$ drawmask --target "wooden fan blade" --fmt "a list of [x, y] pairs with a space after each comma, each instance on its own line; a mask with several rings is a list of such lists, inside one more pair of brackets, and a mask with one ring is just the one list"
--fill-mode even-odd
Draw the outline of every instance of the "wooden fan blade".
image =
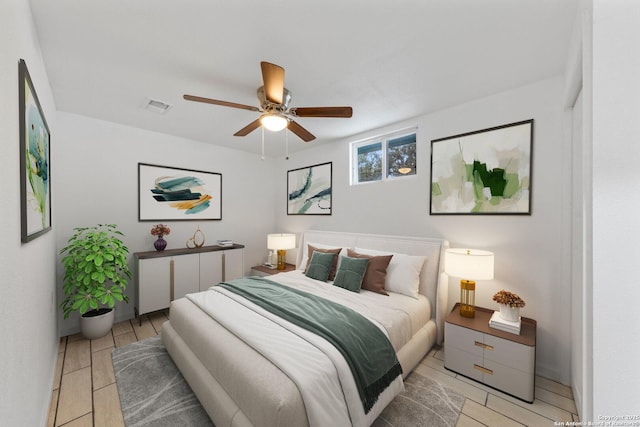
[[284, 82], [284, 69], [280, 66], [263, 61], [261, 63], [261, 67], [263, 78], [263, 83], [265, 90], [266, 99], [271, 102], [277, 104], [282, 104], [283, 100]]
[[218, 100], [185, 94], [183, 97], [186, 100], [205, 103], [223, 106], [235, 108], [243, 109], [251, 111], [260, 111], [260, 109], [254, 106], [252, 106], [225, 101]]
[[300, 117], [320, 117], [343, 118], [348, 118], [352, 117], [352, 108], [347, 106], [342, 107], [304, 107], [292, 108], [290, 111], [291, 114]]
[[261, 124], [259, 119], [256, 119], [256, 120], [252, 122], [240, 130], [235, 133], [234, 136], [245, 136], [247, 135], [259, 127], [260, 127]]
[[309, 142], [315, 139], [316, 137], [296, 122], [292, 120], [290, 120], [287, 128], [299, 137], [305, 142]]

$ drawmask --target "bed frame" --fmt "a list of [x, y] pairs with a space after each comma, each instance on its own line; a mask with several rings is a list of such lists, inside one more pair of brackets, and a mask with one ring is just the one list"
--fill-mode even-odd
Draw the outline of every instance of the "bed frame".
[[[304, 404], [295, 384], [274, 365], [195, 306], [186, 297], [172, 302], [170, 320], [163, 325], [161, 335], [165, 347], [217, 427], [234, 426], [308, 426]], [[431, 320], [396, 353], [406, 376], [413, 370], [435, 343], [442, 344], [448, 296], [448, 278], [444, 271], [444, 252], [448, 247], [448, 242], [442, 239], [308, 230], [300, 237], [297, 263], [299, 267], [308, 243], [340, 247], [357, 247], [376, 250], [426, 256], [427, 260], [421, 273], [419, 292], [428, 297], [431, 304]]]

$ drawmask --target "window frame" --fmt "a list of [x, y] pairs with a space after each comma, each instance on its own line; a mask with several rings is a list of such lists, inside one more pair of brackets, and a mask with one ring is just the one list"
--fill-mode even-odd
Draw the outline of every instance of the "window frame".
[[[417, 157], [418, 127], [405, 129], [391, 132], [351, 142], [349, 145], [350, 149], [350, 159], [349, 163], [350, 171], [350, 185], [362, 185], [401, 179], [408, 179], [417, 176], [418, 162]], [[388, 156], [389, 142], [393, 140], [412, 135], [415, 135], [416, 157], [416, 161], [414, 167], [414, 173], [394, 176], [389, 174]], [[382, 154], [381, 159], [382, 165], [381, 178], [379, 179], [364, 181], [359, 181], [358, 152], [358, 148], [381, 143], [381, 148]]]

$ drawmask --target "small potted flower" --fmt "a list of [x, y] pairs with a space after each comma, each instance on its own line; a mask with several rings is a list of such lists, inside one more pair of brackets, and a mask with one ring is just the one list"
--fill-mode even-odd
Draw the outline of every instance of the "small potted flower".
[[493, 300], [497, 302], [500, 306], [500, 315], [504, 320], [511, 321], [518, 321], [520, 317], [520, 308], [524, 307], [526, 304], [524, 300], [516, 294], [502, 289], [493, 296]]
[[167, 245], [167, 241], [163, 239], [164, 236], [170, 234], [170, 228], [163, 224], [156, 224], [151, 230], [151, 235], [156, 236], [158, 240], [154, 241], [154, 246], [157, 251], [161, 251], [165, 249]]

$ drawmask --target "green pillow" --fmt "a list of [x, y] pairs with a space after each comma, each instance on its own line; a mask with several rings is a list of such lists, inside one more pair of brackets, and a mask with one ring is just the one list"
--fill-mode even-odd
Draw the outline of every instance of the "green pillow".
[[354, 258], [342, 256], [339, 268], [333, 283], [336, 286], [338, 286], [354, 292], [359, 292], [369, 261], [369, 258]]
[[325, 282], [327, 281], [333, 264], [334, 258], [338, 255], [333, 253], [325, 253], [314, 251], [311, 258], [310, 262], [305, 273], [307, 277]]

